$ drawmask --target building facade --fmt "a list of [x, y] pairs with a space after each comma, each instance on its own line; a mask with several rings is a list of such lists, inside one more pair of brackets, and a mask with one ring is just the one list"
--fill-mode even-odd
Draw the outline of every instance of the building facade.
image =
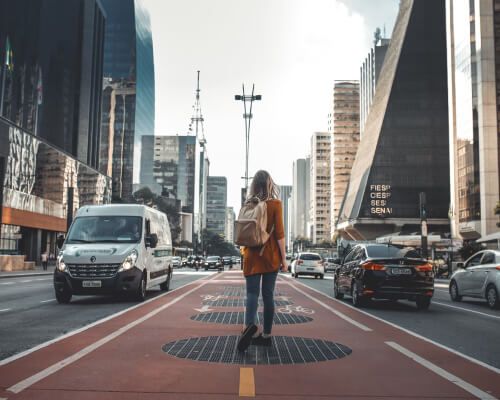
[[390, 41], [389, 39], [383, 38], [379, 38], [373, 47], [370, 51], [368, 55], [360, 68], [360, 93], [359, 97], [360, 101], [360, 135], [362, 136], [367, 117], [373, 101], [376, 87], [385, 57]]
[[335, 81], [334, 85], [333, 102], [333, 125], [331, 135], [331, 155], [330, 159], [331, 171], [331, 196], [330, 201], [331, 217], [330, 225], [331, 231], [330, 233], [332, 237], [335, 232], [341, 206], [346, 193], [349, 182], [352, 166], [355, 160], [360, 138], [360, 104], [359, 91], [360, 87], [358, 81]]
[[214, 234], [221, 235], [225, 235], [226, 223], [227, 195], [227, 181], [226, 177], [216, 176], [208, 176], [207, 185], [207, 195], [206, 230]]
[[330, 205], [331, 197], [330, 188], [331, 190], [330, 173], [331, 144], [332, 136], [329, 132], [315, 132], [311, 139], [310, 185], [310, 196], [309, 237], [314, 245], [331, 239], [330, 223], [331, 219]]
[[230, 243], [234, 243], [234, 233], [235, 223], [236, 217], [235, 212], [233, 207], [228, 207], [226, 210], [226, 217], [225, 240]]
[[[449, 163], [445, 7], [444, 0], [402, 0], [392, 37], [379, 78], [376, 90], [351, 174], [348, 190], [341, 209], [337, 228], [342, 236], [349, 239], [366, 240], [397, 232], [407, 233], [420, 232], [419, 193], [425, 192], [427, 199], [427, 219], [429, 232], [446, 233], [449, 229], [448, 215], [449, 203]], [[426, 68], [420, 68], [424, 61]]]
[[495, 208], [499, 199], [499, 129], [500, 113], [498, 109], [500, 80], [500, 0], [485, 0], [464, 2], [446, 0], [446, 18], [448, 54], [448, 74], [450, 169], [451, 198], [450, 215], [453, 236], [464, 239], [476, 239], [498, 231], [498, 218], [495, 214]]
[[[104, 67], [104, 77], [122, 87], [134, 88], [135, 94], [135, 100], [130, 93], [128, 98], [127, 125], [110, 124], [108, 115], [113, 113], [112, 103], [104, 102], [106, 107], [103, 111], [103, 129], [114, 130], [102, 138], [101, 147], [113, 148], [108, 141], [119, 142], [125, 130], [133, 139], [132, 145], [122, 147], [123, 152], [115, 153], [111, 161], [109, 153], [102, 154], [100, 165], [104, 166], [117, 162], [126, 167], [129, 171], [119, 177], [113, 177], [114, 197], [119, 197], [127, 201], [132, 195], [133, 191], [143, 186], [151, 186], [153, 190], [158, 187], [154, 185], [152, 160], [141, 161], [141, 155], [142, 135], [155, 135], [155, 99], [154, 58], [150, 20], [149, 15], [141, 0], [101, 0], [107, 16], [106, 25]], [[118, 140], [111, 139], [113, 132]], [[121, 179], [126, 179], [126, 182], [117, 182]]]
[[291, 210], [289, 207], [289, 200], [292, 194], [292, 185], [279, 185], [280, 195], [280, 199], [282, 203], [283, 215], [284, 225], [285, 237], [286, 247], [289, 248], [290, 244], [289, 240], [291, 227], [289, 223], [289, 214], [291, 214]]
[[295, 239], [308, 237], [309, 208], [310, 202], [310, 173], [311, 169], [310, 164], [310, 159], [309, 157], [305, 159], [297, 159], [293, 164], [292, 204], [291, 213], [291, 240], [294, 241]]

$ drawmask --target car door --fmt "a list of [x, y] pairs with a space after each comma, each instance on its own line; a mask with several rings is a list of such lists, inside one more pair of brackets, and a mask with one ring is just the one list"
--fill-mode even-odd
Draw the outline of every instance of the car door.
[[346, 257], [343, 262], [339, 272], [339, 281], [338, 286], [342, 292], [350, 293], [350, 273], [354, 257], [358, 248], [356, 247], [351, 250], [351, 251]]
[[496, 258], [494, 253], [490, 251], [485, 251], [481, 259], [480, 265], [471, 267], [471, 276], [470, 280], [471, 284], [470, 293], [476, 296], [483, 296], [488, 275], [496, 266], [495, 260]]
[[459, 282], [459, 288], [460, 292], [464, 295], [473, 295], [474, 291], [473, 290], [473, 276], [477, 267], [480, 266], [482, 257], [483, 257], [483, 251], [473, 256], [466, 262], [465, 266], [465, 271], [461, 274]]

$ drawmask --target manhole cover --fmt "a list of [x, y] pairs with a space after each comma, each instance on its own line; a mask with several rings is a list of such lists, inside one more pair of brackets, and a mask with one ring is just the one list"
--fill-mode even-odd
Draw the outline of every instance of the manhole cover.
[[[207, 300], [203, 301], [203, 305], [208, 305], [216, 307], [245, 307], [245, 299], [239, 298], [235, 298], [233, 299], [227, 299]], [[274, 300], [275, 306], [284, 306], [292, 304], [292, 302], [285, 300]], [[259, 305], [263, 305], [263, 301], [259, 298]]]
[[[242, 286], [227, 286], [229, 287], [224, 287], [224, 289], [222, 293], [222, 295], [230, 297], [246, 297], [246, 287]], [[280, 292], [275, 292], [274, 295], [277, 296], [286, 296], [286, 293]]]
[[[228, 324], [232, 325], [237, 324], [244, 325], [244, 312], [209, 312], [195, 315], [190, 318], [193, 320], [207, 323], [224, 324]], [[279, 313], [280, 312], [274, 314], [274, 324], [279, 325], [287, 325], [311, 322], [314, 319], [304, 316], [295, 314]], [[258, 315], [258, 322], [263, 320], [263, 313], [259, 312]]]
[[344, 345], [324, 340], [299, 337], [273, 336], [273, 343], [272, 347], [250, 346], [245, 353], [238, 352], [236, 348], [238, 336], [209, 336], [196, 338], [184, 339], [165, 344], [162, 349], [166, 353], [177, 358], [216, 363], [238, 364], [251, 365], [299, 364], [340, 359], [351, 354], [352, 350]]

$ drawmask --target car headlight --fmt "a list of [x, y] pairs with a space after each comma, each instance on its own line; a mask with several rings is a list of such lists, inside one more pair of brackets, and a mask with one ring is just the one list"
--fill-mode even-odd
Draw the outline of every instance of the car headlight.
[[137, 257], [138, 259], [138, 254], [136, 250], [133, 250], [125, 259], [122, 264], [121, 269], [124, 270], [128, 270], [132, 268], [136, 265]]
[[66, 271], [66, 265], [63, 259], [62, 253], [61, 255], [59, 255], [56, 261], [56, 266], [57, 270], [61, 271], [62, 272]]

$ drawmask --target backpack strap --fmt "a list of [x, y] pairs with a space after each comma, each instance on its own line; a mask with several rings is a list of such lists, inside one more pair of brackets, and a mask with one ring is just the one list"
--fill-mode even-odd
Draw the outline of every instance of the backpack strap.
[[269, 233], [269, 238], [266, 242], [261, 248], [260, 252], [259, 253], [260, 256], [262, 256], [265, 248], [267, 244], [271, 238], [272, 233], [274, 232], [274, 227], [275, 229], [274, 225], [273, 225], [270, 232]]

